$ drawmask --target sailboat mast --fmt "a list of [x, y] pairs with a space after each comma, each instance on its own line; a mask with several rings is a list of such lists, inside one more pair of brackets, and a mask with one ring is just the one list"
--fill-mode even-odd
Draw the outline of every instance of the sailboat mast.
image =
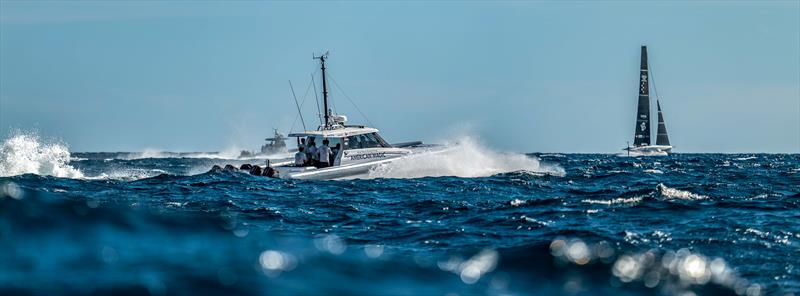
[[647, 49], [645, 45], [641, 45], [641, 52], [640, 76], [638, 104], [635, 133], [634, 136], [634, 147], [651, 145], [650, 118], [650, 110], [649, 87], [648, 74]]
[[328, 94], [326, 82], [326, 74], [325, 59], [327, 53], [319, 57], [321, 63], [322, 79], [323, 92], [324, 110], [324, 126], [329, 127], [330, 125], [328, 103]]

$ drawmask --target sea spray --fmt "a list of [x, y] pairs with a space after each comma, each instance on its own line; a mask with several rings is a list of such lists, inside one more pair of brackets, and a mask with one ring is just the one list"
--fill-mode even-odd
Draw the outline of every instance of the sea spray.
[[70, 153], [66, 145], [57, 143], [43, 143], [37, 134], [18, 132], [4, 140], [0, 149], [0, 177], [13, 176], [25, 174], [32, 174], [52, 176], [64, 178], [80, 178], [84, 177], [83, 173], [79, 170], [69, 165], [70, 159]]
[[236, 146], [231, 146], [217, 152], [171, 152], [153, 148], [147, 148], [140, 152], [133, 152], [121, 155], [118, 159], [128, 160], [147, 159], [183, 158], [210, 159], [237, 160], [235, 159], [256, 159], [260, 160], [267, 159], [276, 159], [289, 158], [293, 156], [293, 153], [287, 152], [278, 152], [270, 154], [261, 154], [245, 157], [241, 157], [244, 150]]
[[412, 178], [450, 176], [471, 178], [476, 177], [485, 177], [503, 173], [522, 171], [522, 172], [541, 173], [563, 176], [565, 172], [562, 168], [555, 165], [542, 165], [537, 158], [522, 154], [499, 152], [486, 147], [471, 137], [462, 137], [451, 144], [447, 144], [448, 148], [444, 151], [436, 153], [424, 153], [403, 158], [377, 167], [370, 171], [369, 178]]

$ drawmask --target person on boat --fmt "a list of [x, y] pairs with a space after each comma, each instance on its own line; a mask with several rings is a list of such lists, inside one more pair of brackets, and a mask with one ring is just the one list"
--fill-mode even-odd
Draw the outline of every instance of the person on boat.
[[306, 148], [306, 143], [305, 138], [300, 138], [300, 143], [298, 145], [298, 151], [300, 147], [305, 148]]
[[336, 157], [341, 149], [341, 143], [337, 143], [333, 149], [332, 150], [332, 155], [331, 153], [329, 164], [333, 164]]
[[310, 165], [314, 165], [316, 162], [318, 158], [318, 149], [314, 140], [314, 138], [310, 138], [307, 145], [308, 145], [306, 151], [308, 155], [308, 160]]
[[305, 152], [304, 153], [305, 148], [302, 146], [298, 146], [298, 151], [295, 155], [295, 165], [298, 166], [304, 166], [308, 163], [308, 159]]
[[330, 160], [332, 152], [332, 150], [328, 147], [329, 143], [329, 140], [325, 139], [323, 141], [322, 147], [321, 145], [317, 150], [318, 150], [317, 168], [322, 168], [329, 167], [330, 165]]
[[361, 135], [357, 135], [359, 136], [355, 136], [356, 142], [357, 143], [355, 147], [360, 148], [365, 148], [365, 138]]

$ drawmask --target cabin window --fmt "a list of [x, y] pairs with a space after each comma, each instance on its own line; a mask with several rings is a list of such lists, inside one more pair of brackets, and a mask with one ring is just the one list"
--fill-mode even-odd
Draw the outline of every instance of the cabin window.
[[350, 136], [344, 139], [344, 145], [345, 149], [360, 149], [369, 148], [392, 147], [387, 143], [376, 133], [370, 133], [368, 134], [362, 134], [358, 135]]

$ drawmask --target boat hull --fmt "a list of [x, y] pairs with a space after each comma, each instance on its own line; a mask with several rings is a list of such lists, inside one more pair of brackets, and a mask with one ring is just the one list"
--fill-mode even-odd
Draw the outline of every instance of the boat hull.
[[347, 179], [363, 177], [367, 177], [372, 169], [378, 166], [405, 158], [422, 154], [443, 152], [450, 149], [445, 146], [435, 146], [427, 145], [423, 147], [410, 147], [405, 149], [409, 152], [405, 154], [398, 154], [392, 157], [370, 161], [340, 165], [323, 168], [307, 167], [283, 166], [273, 168], [278, 172], [277, 177], [284, 179], [328, 180], [341, 179]]
[[630, 156], [667, 156], [671, 151], [673, 147], [666, 145], [646, 145], [648, 146], [631, 147], [622, 149], [627, 151]]

